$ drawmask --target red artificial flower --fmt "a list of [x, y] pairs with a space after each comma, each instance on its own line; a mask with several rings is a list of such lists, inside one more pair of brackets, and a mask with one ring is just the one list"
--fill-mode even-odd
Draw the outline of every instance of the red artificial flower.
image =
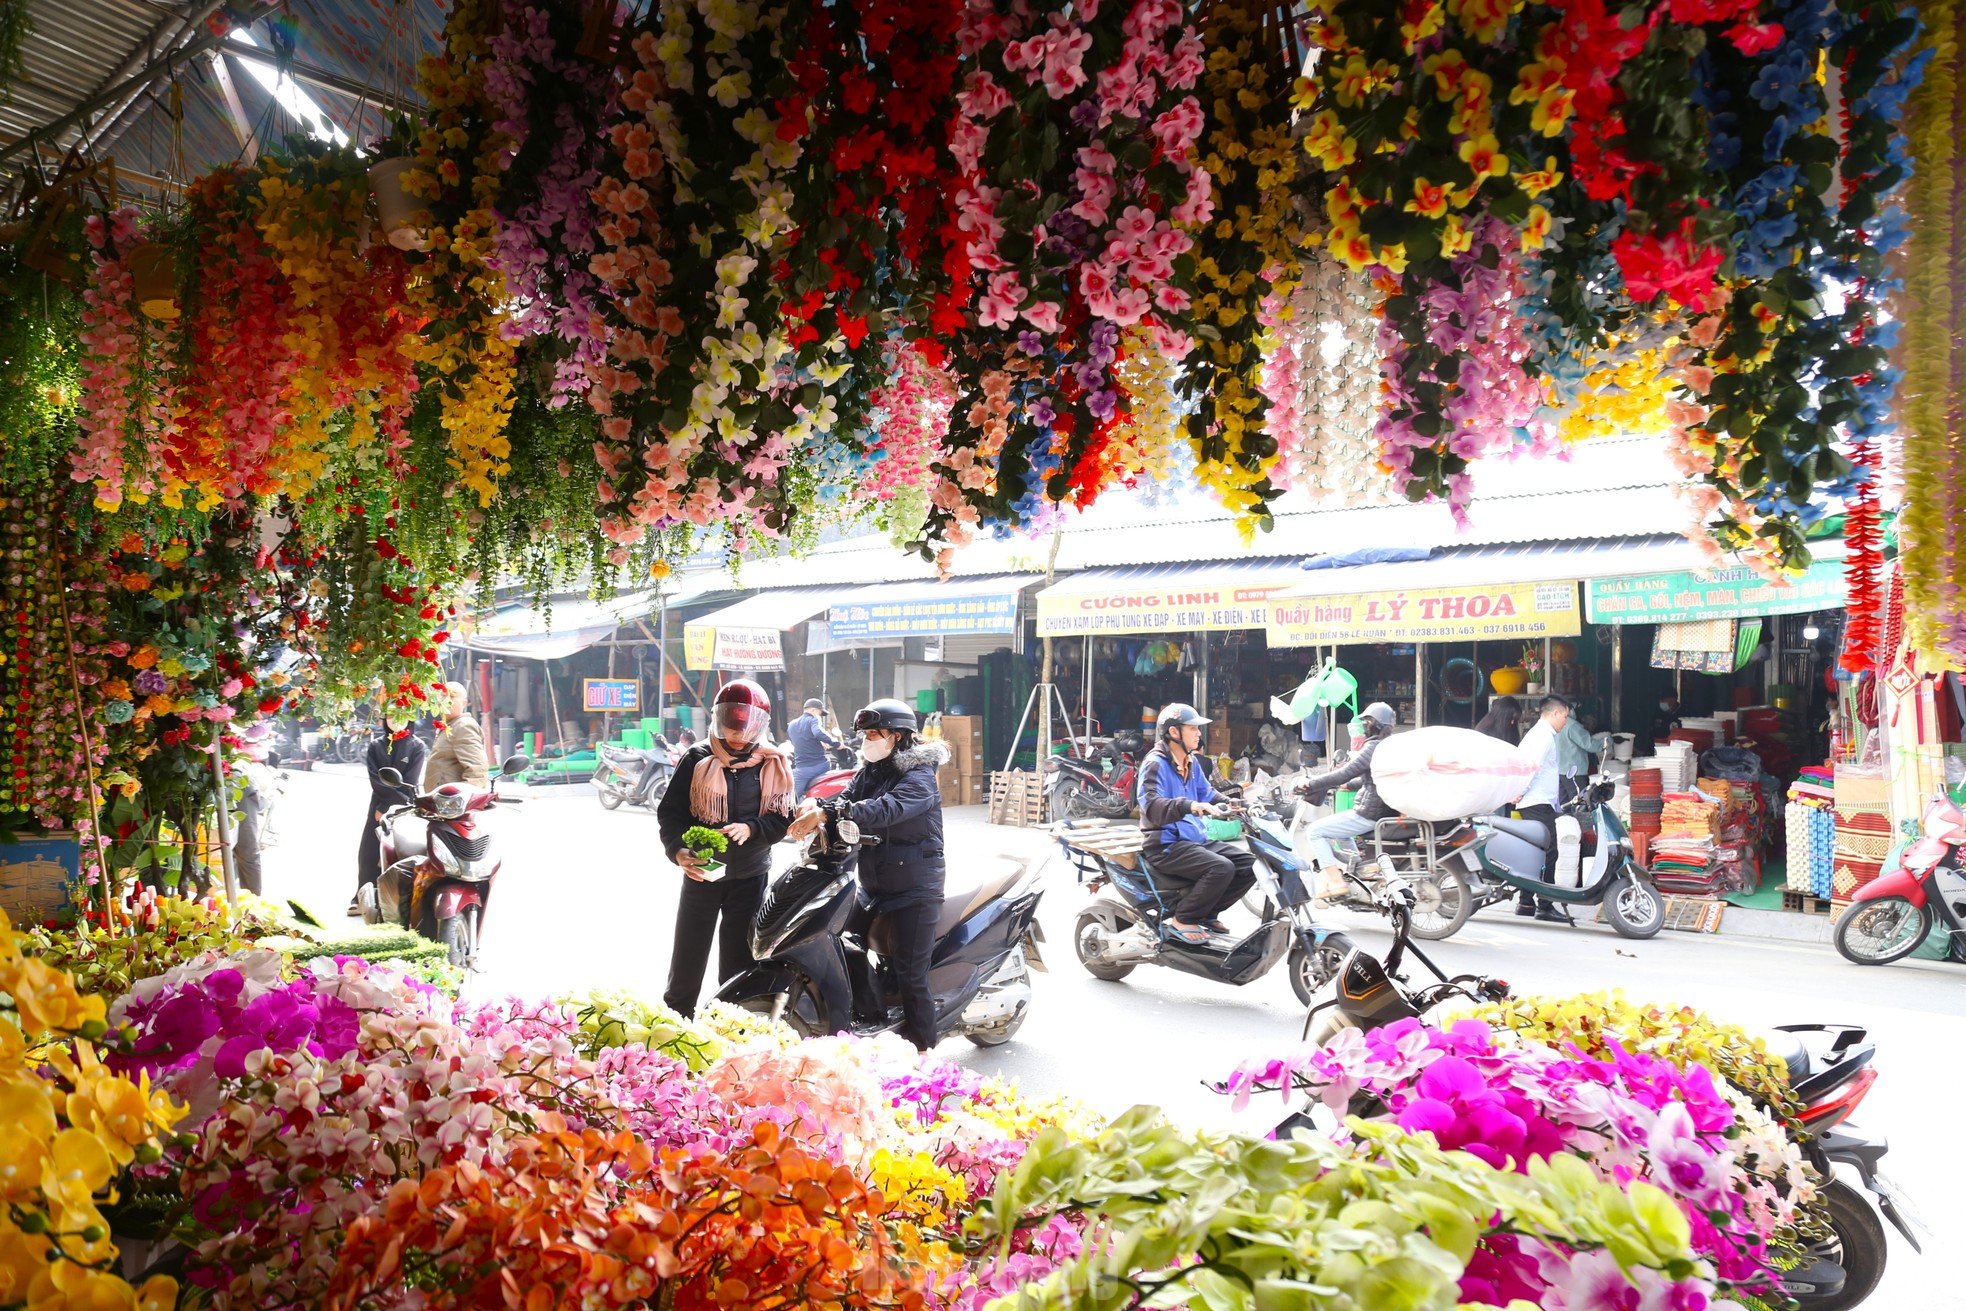
[[1754, 57], [1770, 51], [1781, 43], [1785, 35], [1783, 26], [1779, 23], [1750, 24], [1744, 21], [1736, 24], [1726, 30], [1725, 35], [1744, 56]]

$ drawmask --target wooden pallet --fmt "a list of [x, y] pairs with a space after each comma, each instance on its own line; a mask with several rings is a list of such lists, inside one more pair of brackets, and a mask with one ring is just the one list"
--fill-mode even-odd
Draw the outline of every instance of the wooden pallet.
[[1038, 773], [1027, 771], [998, 771], [989, 775], [988, 823], [1021, 827], [1038, 827], [1044, 823], [1046, 800], [1042, 777]]
[[1829, 915], [1833, 909], [1831, 899], [1794, 891], [1784, 890], [1782, 894], [1783, 907], [1785, 911], [1816, 915]]
[[1128, 869], [1137, 868], [1139, 853], [1145, 846], [1146, 832], [1130, 821], [1081, 820], [1070, 824], [1048, 824], [1043, 828], [1071, 848], [1110, 860]]

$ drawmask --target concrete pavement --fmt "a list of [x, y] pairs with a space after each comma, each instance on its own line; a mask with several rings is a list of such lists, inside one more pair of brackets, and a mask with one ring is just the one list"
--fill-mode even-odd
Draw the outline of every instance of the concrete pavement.
[[[1648, 942], [1627, 942], [1600, 925], [1573, 928], [1517, 920], [1497, 906], [1473, 920], [1453, 939], [1427, 948], [1444, 969], [1503, 976], [1521, 993], [1622, 988], [1637, 999], [1691, 1004], [1745, 1025], [1833, 1021], [1863, 1024], [1878, 1044], [1880, 1078], [1858, 1119], [1893, 1139], [1887, 1169], [1939, 1236], [1966, 1227], [1966, 1193], [1957, 1187], [1956, 1108], [1966, 1091], [1966, 968], [1912, 961], [1878, 970], [1849, 965], [1823, 944], [1667, 932]], [[978, 806], [948, 812], [950, 859], [991, 850], [1049, 862], [1042, 914], [1051, 972], [1037, 977], [1033, 1012], [1013, 1043], [987, 1051], [953, 1039], [942, 1053], [982, 1071], [1016, 1077], [1032, 1092], [1073, 1094], [1104, 1113], [1149, 1101], [1190, 1122], [1262, 1128], [1276, 1107], [1260, 1105], [1239, 1120], [1201, 1081], [1294, 1044], [1304, 1015], [1280, 969], [1240, 990], [1148, 966], [1116, 985], [1091, 979], [1072, 957], [1071, 929], [1083, 897], [1041, 833], [988, 826]], [[654, 814], [641, 810], [604, 812], [587, 786], [511, 790], [526, 803], [493, 816], [507, 862], [484, 927], [484, 969], [471, 991], [541, 996], [613, 986], [658, 998], [665, 980], [678, 879], [658, 848]], [[267, 854], [267, 890], [339, 916], [353, 889], [355, 851], [366, 787], [356, 767], [325, 766], [290, 776], [273, 819], [278, 844]], [[1921, 1259], [1893, 1233], [1890, 1272], [1871, 1306], [1966, 1308], [1944, 1237]], [[1340, 913], [1333, 915], [1367, 949], [1382, 950], [1390, 939], [1381, 920]]]

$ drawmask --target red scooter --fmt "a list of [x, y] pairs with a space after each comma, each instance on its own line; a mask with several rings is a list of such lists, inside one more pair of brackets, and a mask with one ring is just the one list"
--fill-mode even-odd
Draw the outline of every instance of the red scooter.
[[1856, 964], [1881, 965], [1901, 960], [1919, 947], [1937, 922], [1949, 931], [1952, 958], [1959, 959], [1966, 946], [1966, 831], [1966, 814], [1953, 802], [1941, 796], [1928, 804], [1923, 820], [1923, 836], [1906, 847], [1898, 864], [1857, 890], [1837, 923], [1833, 941], [1840, 954]]
[[[361, 887], [357, 900], [363, 920], [370, 925], [391, 924], [445, 945], [451, 965], [471, 971], [477, 968], [481, 923], [492, 883], [503, 862], [491, 849], [491, 835], [480, 826], [479, 813], [501, 804], [516, 804], [523, 799], [498, 795], [497, 779], [515, 777], [531, 765], [528, 757], [514, 754], [503, 762], [491, 788], [482, 791], [461, 783], [447, 783], [419, 795], [414, 803], [390, 808], [378, 825], [383, 870], [375, 883]], [[398, 772], [386, 767], [377, 773], [383, 783], [401, 787], [403, 780]], [[414, 824], [398, 820], [425, 820], [422, 831]]]

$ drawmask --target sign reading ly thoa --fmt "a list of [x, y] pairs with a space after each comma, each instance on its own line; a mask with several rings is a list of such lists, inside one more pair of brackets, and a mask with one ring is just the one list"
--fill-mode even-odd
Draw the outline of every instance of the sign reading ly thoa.
[[1408, 590], [1396, 592], [1276, 599], [1270, 602], [1266, 635], [1270, 646], [1505, 639], [1574, 636], [1582, 630], [1575, 582], [1558, 582]]

